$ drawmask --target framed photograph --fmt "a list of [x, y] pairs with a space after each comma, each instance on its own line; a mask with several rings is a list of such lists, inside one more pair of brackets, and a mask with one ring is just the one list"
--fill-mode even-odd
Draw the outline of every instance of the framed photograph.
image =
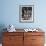
[[34, 22], [34, 5], [20, 5], [19, 8], [19, 18], [20, 22]]

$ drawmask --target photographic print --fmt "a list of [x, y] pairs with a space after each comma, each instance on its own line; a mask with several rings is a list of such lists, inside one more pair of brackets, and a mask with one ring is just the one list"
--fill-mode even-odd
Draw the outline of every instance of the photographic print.
[[34, 10], [34, 5], [20, 5], [19, 10], [20, 22], [33, 22], [34, 20], [34, 12], [33, 14]]

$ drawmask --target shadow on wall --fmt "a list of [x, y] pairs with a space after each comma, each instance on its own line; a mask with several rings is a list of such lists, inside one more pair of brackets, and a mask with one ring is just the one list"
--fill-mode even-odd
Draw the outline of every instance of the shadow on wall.
[[7, 30], [4, 30], [2, 29], [6, 28], [4, 24], [0, 24], [0, 43], [2, 43], [2, 38], [3, 34], [1, 34]]

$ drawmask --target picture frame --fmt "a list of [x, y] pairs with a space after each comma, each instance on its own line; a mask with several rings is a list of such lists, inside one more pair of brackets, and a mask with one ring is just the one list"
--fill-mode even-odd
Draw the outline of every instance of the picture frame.
[[34, 5], [20, 5], [19, 8], [19, 21], [22, 22], [26, 23], [30, 22], [34, 22]]

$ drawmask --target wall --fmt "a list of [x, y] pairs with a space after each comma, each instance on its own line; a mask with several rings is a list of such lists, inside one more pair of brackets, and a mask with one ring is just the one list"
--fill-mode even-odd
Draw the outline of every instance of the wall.
[[[6, 26], [10, 24], [12, 24], [17, 28], [27, 28], [31, 27], [29, 28], [34, 27], [39, 27], [39, 24], [41, 28], [42, 27], [46, 28], [46, 21], [45, 23], [46, 17], [46, 12], [45, 14], [46, 10], [46, 5], [45, 7], [46, 1], [44, 0], [45, 1], [42, 0], [42, 3], [41, 0], [36, 1], [38, 0], [33, 1], [35, 0], [29, 0], [31, 1], [25, 0], [26, 1], [22, 0], [2, 0], [0, 1], [1, 3], [1, 9], [0, 22], [0, 26], [2, 24]], [[34, 23], [20, 23], [19, 20], [19, 5], [29, 5], [32, 4], [30, 5], [34, 4]]]
[[[16, 27], [14, 28], [34, 28], [38, 27], [42, 28], [46, 33], [46, 20], [45, 22], [46, 18], [46, 7], [45, 3], [46, 5], [46, 0], [0, 0], [0, 28], [1, 26], [0, 30], [0, 32], [3, 26], [3, 28], [10, 24], [12, 24]], [[34, 4], [34, 23], [20, 23], [19, 20], [19, 5], [32, 5], [30, 4]]]

